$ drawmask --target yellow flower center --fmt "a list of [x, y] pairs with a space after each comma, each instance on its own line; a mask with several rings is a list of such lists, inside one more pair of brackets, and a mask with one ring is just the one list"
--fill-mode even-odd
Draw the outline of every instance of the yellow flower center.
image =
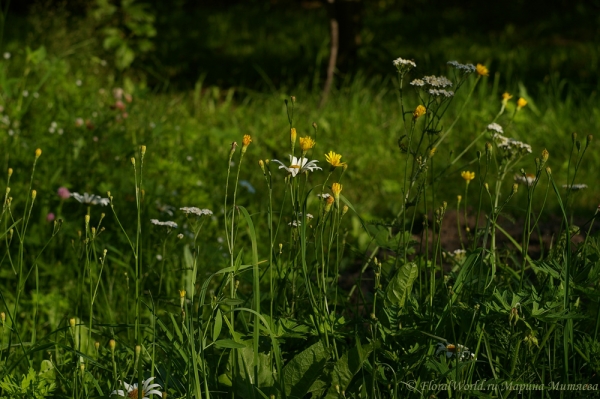
[[[139, 392], [137, 388], [134, 388], [133, 390], [128, 393], [128, 397], [132, 399], [137, 399], [138, 397], [138, 392]], [[146, 396], [145, 395], [144, 391], [142, 389], [142, 397]]]

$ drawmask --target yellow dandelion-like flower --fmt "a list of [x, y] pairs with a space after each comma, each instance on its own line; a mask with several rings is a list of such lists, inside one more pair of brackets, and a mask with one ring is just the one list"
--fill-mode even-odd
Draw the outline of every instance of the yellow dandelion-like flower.
[[502, 95], [502, 97], [503, 101], [507, 101], [513, 98], [513, 96], [507, 92], [504, 92]]
[[489, 70], [485, 66], [481, 64], [477, 64], [476, 68], [476, 72], [481, 76], [489, 76]]
[[302, 152], [306, 152], [314, 147], [316, 143], [311, 137], [307, 136], [308, 137], [302, 137], [299, 139], [300, 145]]
[[417, 119], [426, 113], [426, 109], [423, 105], [419, 105], [414, 111], [413, 113], [413, 117], [415, 120]]
[[468, 183], [475, 178], [475, 172], [463, 171], [461, 173], [461, 177]]
[[331, 189], [334, 195], [335, 200], [338, 201], [339, 201], [339, 196], [342, 190], [342, 185], [338, 183], [333, 183]]
[[243, 142], [243, 147], [247, 147], [251, 142], [252, 144], [252, 139], [250, 135], [244, 135], [242, 142]]
[[519, 110], [527, 105], [527, 101], [523, 98], [519, 98], [517, 102], [517, 109], [519, 109]]
[[329, 164], [330, 163], [332, 167], [339, 167], [344, 166], [347, 164], [342, 162], [341, 163], [341, 159], [342, 155], [331, 151], [327, 154], [325, 154], [326, 160]]

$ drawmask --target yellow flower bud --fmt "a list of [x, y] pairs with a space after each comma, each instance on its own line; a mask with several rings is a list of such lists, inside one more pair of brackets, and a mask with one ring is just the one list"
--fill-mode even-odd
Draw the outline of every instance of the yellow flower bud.
[[297, 133], [295, 128], [291, 128], [290, 131], [290, 141], [292, 150], [292, 154], [293, 153], [295, 146], [296, 139], [297, 137]]
[[11, 177], [13, 173], [13, 169], [12, 168], [8, 168], [8, 175], [9, 179]]
[[109, 342], [109, 347], [112, 353], [113, 351], [113, 354], [116, 347], [116, 341], [113, 339], [112, 338]]
[[144, 156], [146, 152], [146, 146], [144, 145], [143, 144], [140, 148], [141, 155]]
[[544, 163], [548, 160], [549, 156], [549, 151], [548, 153], [547, 149], [544, 149], [542, 152], [542, 162], [544, 162]]
[[331, 188], [334, 195], [334, 197], [337, 203], [339, 200], [339, 196], [342, 190], [342, 185], [338, 183], [333, 183], [332, 188]]
[[518, 184], [514, 183], [516, 184], [513, 184], [512, 191], [513, 194], [516, 194], [518, 190]]
[[100, 342], [96, 341], [94, 344], [96, 351], [97, 351], [99, 350]]
[[519, 98], [519, 100], [517, 102], [517, 110], [519, 110], [527, 105], [527, 101], [523, 98]]
[[458, 203], [460, 203], [462, 200], [462, 196], [460, 195], [458, 195], [457, 198]]
[[42, 153], [42, 150], [39, 148], [35, 150], [35, 157], [36, 159], [40, 157]]
[[6, 315], [5, 312], [0, 312], [0, 320], [4, 326], [4, 324], [6, 319]]
[[335, 201], [333, 197], [329, 196], [331, 197], [327, 197], [326, 201], [325, 208], [324, 207], [325, 212], [329, 212], [330, 211], [332, 206], [334, 202]]
[[36, 190], [32, 190], [31, 192], [31, 196], [32, 200], [36, 200], [35, 199], [37, 195], [37, 194]]
[[140, 358], [139, 357], [141, 352], [141, 347], [140, 345], [136, 345], [135, 348], [135, 354], [136, 360]]
[[76, 324], [76, 320], [75, 318], [71, 318], [69, 321], [69, 323], [71, 328], [75, 328]]
[[259, 165], [264, 175], [265, 174], [266, 174], [265, 168], [265, 164], [263, 160], [259, 160]]
[[85, 224], [88, 225], [89, 225], [90, 219], [90, 215], [87, 215], [86, 213], [84, 220], [85, 218]]
[[344, 216], [347, 212], [349, 208], [347, 205], [344, 205], [342, 209], [342, 216]]

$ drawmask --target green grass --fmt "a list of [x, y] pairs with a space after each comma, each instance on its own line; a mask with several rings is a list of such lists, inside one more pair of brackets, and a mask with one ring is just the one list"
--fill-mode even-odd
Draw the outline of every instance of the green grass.
[[[43, 397], [51, 391], [64, 398], [107, 397], [122, 381], [139, 383], [153, 375], [170, 398], [353, 397], [472, 397], [474, 393], [458, 389], [410, 390], [412, 383], [465, 384], [487, 380], [486, 393], [511, 397], [501, 384], [596, 384], [600, 366], [598, 282], [600, 252], [597, 233], [584, 236], [584, 243], [572, 243], [573, 224], [596, 216], [600, 158], [593, 139], [588, 147], [585, 136], [599, 129], [600, 105], [591, 80], [575, 84], [556, 73], [535, 77], [545, 59], [551, 66], [582, 53], [594, 57], [590, 41], [557, 54], [515, 48], [510, 27], [493, 44], [479, 37], [466, 49], [465, 38], [428, 30], [414, 42], [405, 40], [410, 24], [383, 45], [381, 34], [404, 17], [416, 24], [426, 17], [417, 11], [399, 14], [385, 7], [367, 12], [361, 69], [339, 78], [328, 103], [319, 109], [321, 77], [327, 49], [322, 30], [305, 28], [314, 16], [324, 20], [324, 12], [236, 7], [232, 10], [210, 9], [204, 17], [206, 32], [219, 32], [203, 42], [205, 53], [174, 70], [152, 58], [185, 48], [184, 41], [140, 55], [129, 70], [112, 68], [111, 54], [90, 38], [104, 26], [89, 17], [67, 18], [58, 8], [52, 18], [8, 21], [4, 48], [12, 54], [0, 64], [0, 104], [11, 123], [0, 122], [3, 168], [13, 168], [1, 222], [0, 307], [6, 318], [0, 326], [0, 395], [7, 397]], [[406, 83], [425, 75], [452, 73], [445, 60], [483, 61], [491, 70], [490, 77], [469, 76], [437, 126], [442, 132], [428, 137], [420, 148], [406, 138], [401, 142], [416, 151], [412, 156], [401, 151], [398, 140], [404, 135], [416, 138], [438, 112], [432, 103], [428, 114], [413, 122], [412, 111], [422, 102]], [[515, 95], [498, 119], [507, 136], [529, 143], [534, 153], [503, 163], [503, 154], [486, 133], [453, 163], [498, 115], [505, 90]], [[291, 178], [272, 159], [288, 162], [291, 126], [318, 143], [307, 153], [323, 170]], [[540, 260], [523, 256], [538, 217], [558, 219], [551, 248]], [[110, 206], [89, 206], [57, 196], [58, 187], [112, 197]], [[460, 210], [473, 218], [479, 209], [489, 224], [478, 229], [444, 217], [462, 195]], [[419, 67], [405, 76], [402, 98], [391, 61], [399, 55], [413, 58]], [[169, 39], [168, 26], [189, 25], [194, 13], [175, 12], [170, 21], [158, 18], [159, 34]], [[460, 235], [465, 254], [440, 245], [440, 229], [451, 222], [450, 235]], [[513, 177], [522, 168], [538, 177], [536, 190], [522, 186], [512, 195]], [[329, 209], [315, 194], [329, 192], [336, 181], [344, 185], [339, 199]], [[524, 228], [523, 237], [511, 237], [512, 247], [499, 240], [509, 220]], [[113, 90], [120, 86], [133, 97], [125, 102], [127, 118], [115, 106]], [[568, 195], [562, 187], [575, 172], [588, 189]], [[349, 167], [330, 170], [324, 154], [338, 152]], [[212, 209], [213, 216], [186, 215], [178, 209], [187, 206]], [[210, 65], [207, 76], [188, 71], [199, 59]], [[446, 356], [449, 344], [470, 348], [464, 356]], [[452, 127], [432, 157], [426, 146]], [[35, 27], [29, 39], [7, 28], [27, 25]], [[255, 25], [266, 12], [281, 19], [269, 18], [255, 40]], [[477, 172], [466, 193], [461, 171]], [[228, 59], [235, 74], [217, 84]], [[149, 219], [177, 222], [176, 230], [152, 224]], [[236, 30], [238, 8], [248, 11], [248, 18]], [[544, 148], [550, 155], [545, 167], [535, 165]], [[212, 65], [207, 53], [217, 48], [225, 49]], [[515, 114], [517, 96], [527, 98], [528, 105]], [[243, 135], [252, 135], [252, 142], [241, 157]], [[292, 66], [299, 48], [305, 48], [303, 62]], [[411, 234], [427, 223], [421, 243]], [[572, 152], [574, 130], [582, 148]], [[202, 32], [190, 32], [190, 41], [204, 37]], [[35, 149], [42, 149], [32, 174]], [[270, 160], [264, 175], [258, 161]], [[277, 63], [260, 63], [269, 54]], [[495, 178], [506, 167], [506, 178]], [[182, 86], [182, 76], [194, 78]]]

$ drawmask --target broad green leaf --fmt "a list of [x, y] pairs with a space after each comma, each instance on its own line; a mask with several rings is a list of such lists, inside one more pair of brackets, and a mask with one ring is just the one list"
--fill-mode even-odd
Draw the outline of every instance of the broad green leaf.
[[389, 283], [386, 289], [386, 302], [390, 305], [394, 305], [402, 308], [412, 289], [414, 282], [418, 276], [418, 267], [415, 263], [411, 262], [405, 264], [399, 268], [394, 276]]
[[223, 320], [221, 310], [219, 309], [218, 308], [215, 317], [213, 332], [213, 341], [217, 340], [221, 332]]
[[323, 346], [322, 342], [320, 341], [296, 355], [283, 369], [283, 379], [285, 387], [285, 391], [288, 398], [303, 398], [315, 381], [321, 375], [329, 356], [328, 352]]
[[238, 349], [247, 347], [243, 344], [229, 339], [222, 339], [224, 340], [219, 340], [214, 342], [214, 344], [217, 348], [221, 348]]

